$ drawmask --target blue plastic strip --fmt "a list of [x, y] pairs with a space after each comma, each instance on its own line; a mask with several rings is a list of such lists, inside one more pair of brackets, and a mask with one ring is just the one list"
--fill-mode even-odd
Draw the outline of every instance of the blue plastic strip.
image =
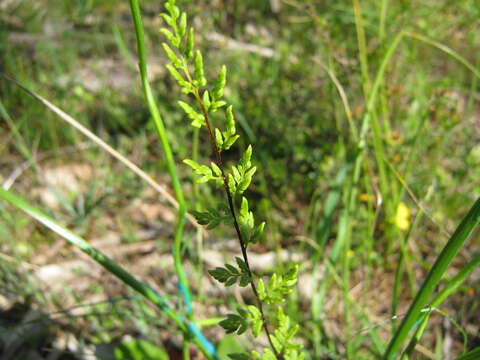
[[192, 306], [191, 297], [189, 293], [186, 289], [184, 285], [180, 282], [178, 282], [178, 286], [179, 290], [182, 295], [185, 304], [185, 308], [187, 316], [192, 314]]
[[188, 321], [187, 325], [189, 329], [192, 334], [196, 338], [215, 359], [219, 359], [215, 346], [211, 343], [208, 340], [203, 334], [196, 324]]

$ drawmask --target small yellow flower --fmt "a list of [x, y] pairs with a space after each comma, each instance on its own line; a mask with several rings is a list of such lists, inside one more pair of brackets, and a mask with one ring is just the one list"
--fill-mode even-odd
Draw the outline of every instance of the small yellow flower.
[[397, 154], [395, 154], [392, 159], [394, 163], [400, 163], [402, 159], [401, 155]]
[[395, 225], [401, 230], [407, 230], [410, 226], [410, 211], [408, 207], [404, 202], [400, 202], [397, 208], [397, 209], [394, 221]]
[[363, 193], [359, 195], [359, 200], [362, 202], [370, 202], [371, 198], [371, 196], [370, 195], [366, 193]]

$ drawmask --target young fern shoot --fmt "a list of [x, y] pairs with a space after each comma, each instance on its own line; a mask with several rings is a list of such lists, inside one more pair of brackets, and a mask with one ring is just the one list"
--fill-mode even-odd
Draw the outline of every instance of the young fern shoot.
[[[292, 265], [285, 274], [274, 274], [265, 282], [262, 277], [255, 275], [250, 268], [247, 249], [249, 245], [258, 241], [264, 232], [265, 222], [257, 225], [244, 193], [248, 189], [257, 167], [252, 165], [252, 145], [248, 146], [238, 162], [227, 171], [222, 161], [222, 152], [231, 148], [239, 137], [236, 131], [235, 119], [232, 106], [224, 100], [224, 89], [226, 84], [227, 68], [222, 66], [214, 82], [213, 87], [208, 87], [208, 82], [205, 76], [202, 53], [194, 46], [194, 29], [187, 26], [187, 14], [179, 10], [175, 0], [168, 0], [165, 5], [166, 13], [160, 14], [168, 27], [159, 30], [169, 42], [162, 44], [170, 63], [166, 66], [172, 76], [181, 87], [182, 92], [193, 97], [196, 103], [178, 102], [193, 126], [197, 128], [206, 127], [215, 160], [208, 165], [203, 165], [189, 159], [183, 161], [199, 176], [197, 183], [212, 182], [225, 191], [226, 203], [215, 209], [193, 213], [199, 223], [211, 229], [221, 224], [233, 225], [239, 242], [242, 257], [235, 257], [235, 265], [229, 264], [209, 271], [210, 275], [227, 287], [236, 284], [243, 287], [250, 286], [256, 299], [256, 304], [238, 308], [236, 313], [228, 315], [220, 324], [228, 333], [242, 334], [249, 329], [254, 337], [258, 337], [263, 329], [270, 345], [261, 352], [239, 353], [229, 355], [232, 360], [303, 360], [304, 356], [299, 345], [293, 344], [293, 338], [300, 328], [284, 312], [281, 306], [288, 294], [292, 292], [297, 281], [298, 265]], [[211, 121], [211, 114], [224, 111], [224, 129], [214, 127]], [[267, 306], [275, 306], [274, 311], [268, 311]]]

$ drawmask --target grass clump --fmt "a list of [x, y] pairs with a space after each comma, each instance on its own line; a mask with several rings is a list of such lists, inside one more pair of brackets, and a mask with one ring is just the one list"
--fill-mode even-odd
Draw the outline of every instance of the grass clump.
[[[143, 3], [142, 12], [136, 0], [115, 7], [109, 0], [55, 9], [78, 26], [64, 32], [81, 36], [85, 26], [92, 32], [111, 28], [112, 37], [92, 37], [88, 46], [68, 46], [69, 56], [52, 66], [45, 65], [53, 46], [43, 42], [34, 65], [17, 42], [3, 44], [7, 75], [1, 83], [0, 127], [6, 129], [0, 149], [5, 167], [2, 212], [2, 239], [26, 239], [33, 227], [7, 203], [29, 214], [96, 260], [165, 315], [149, 325], [168, 328], [168, 335], [179, 337], [182, 356], [187, 360], [196, 347], [207, 359], [385, 359], [452, 356], [475, 357], [475, 286], [467, 279], [478, 267], [476, 242], [465, 243], [479, 225], [476, 174], [480, 165], [476, 143], [465, 129], [476, 128], [479, 71], [470, 49], [477, 47], [475, 7], [470, 1], [456, 1], [455, 12], [447, 2], [403, 3], [356, 1], [331, 5], [294, 1], [259, 4], [248, 1], [227, 7], [183, 1], [183, 13], [175, 1]], [[173, 241], [157, 243], [172, 254], [173, 262], [161, 271], [162, 286], [151, 279], [140, 281], [140, 270], [114, 260], [85, 241], [117, 225], [123, 242], [135, 245], [136, 216], [143, 201], [143, 186], [121, 171], [110, 170], [100, 150], [82, 146], [78, 154], [111, 174], [77, 196], [54, 191], [67, 215], [52, 207], [47, 214], [35, 197], [35, 178], [41, 183], [44, 160], [51, 156], [61, 163], [63, 147], [77, 148], [82, 140], [74, 130], [49, 116], [46, 126], [36, 122], [44, 112], [40, 105], [11, 86], [12, 74], [40, 102], [143, 179], [168, 201], [171, 228], [161, 235]], [[67, 59], [112, 58], [137, 78], [133, 43], [136, 42], [141, 86], [125, 95], [110, 89], [98, 90], [60, 78], [76, 66]], [[56, 241], [52, 235], [35, 228], [35, 241], [3, 244], [9, 259], [35, 260], [36, 247]], [[132, 301], [139, 329], [146, 333], [153, 310]], [[131, 11], [135, 32], [131, 32], [131, 22], [108, 24], [111, 18]], [[207, 285], [212, 278], [226, 286], [217, 297]], [[134, 352], [146, 345], [139, 339], [122, 347]], [[42, 17], [32, 17], [29, 32], [41, 29]], [[55, 100], [50, 102], [38, 94], [55, 89]], [[88, 27], [93, 13], [105, 21]], [[225, 260], [213, 261], [218, 251], [229, 252]], [[28, 7], [20, 6], [17, 14], [28, 14]], [[251, 340], [245, 351], [241, 349], [245, 338]], [[233, 336], [218, 331], [217, 323]], [[25, 161], [18, 171], [12, 168], [21, 161]], [[157, 222], [152, 215], [146, 226]], [[93, 342], [106, 336], [91, 336]], [[161, 152], [155, 145], [160, 140]]]

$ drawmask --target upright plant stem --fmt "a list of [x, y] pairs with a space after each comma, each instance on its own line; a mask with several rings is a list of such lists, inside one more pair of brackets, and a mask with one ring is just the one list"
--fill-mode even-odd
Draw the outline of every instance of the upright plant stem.
[[[350, 276], [349, 272], [350, 266], [350, 261], [349, 257], [351, 244], [350, 237], [351, 233], [350, 214], [353, 209], [352, 194], [355, 198], [358, 177], [356, 177], [354, 170], [353, 181], [349, 184], [347, 194], [347, 203], [345, 208], [342, 212], [339, 228], [339, 234], [338, 238], [343, 244], [344, 251], [343, 258], [343, 290], [344, 312], [346, 351], [347, 360], [351, 358], [352, 348], [350, 338], [351, 332], [349, 307], [347, 302], [350, 285]], [[359, 0], [353, 0], [353, 4], [356, 29], [362, 78], [363, 82], [363, 89], [365, 100], [370, 92], [370, 82], [367, 57], [366, 40], [363, 25]], [[357, 154], [357, 159], [361, 156]]]
[[144, 34], [138, 0], [130, 0], [130, 6], [134, 23], [136, 34], [140, 73], [144, 94], [158, 134], [165, 155], [168, 171], [172, 181], [172, 185], [179, 205], [177, 216], [178, 216], [174, 239], [174, 247], [173, 251], [175, 268], [179, 279], [179, 288], [184, 300], [187, 315], [192, 321], [193, 315], [191, 305], [191, 299], [190, 290], [186, 274], [182, 265], [181, 252], [182, 238], [186, 214], [186, 205], [183, 193], [177, 173], [175, 164], [162, 119], [160, 113], [153, 96], [150, 85], [148, 81], [146, 55], [144, 40]]
[[[232, 216], [234, 225], [244, 261], [248, 270], [248, 274], [251, 280], [250, 285], [256, 298], [259, 310], [261, 314], [263, 328], [265, 332], [271, 348], [277, 359], [282, 360], [283, 356], [278, 351], [273, 344], [265, 314], [263, 309], [263, 305], [254, 282], [253, 279], [253, 274], [250, 267], [247, 250], [247, 244], [243, 238], [237, 218], [234, 203], [233, 197], [229, 189], [220, 151], [217, 147], [215, 139], [209, 119], [208, 113], [200, 96], [198, 88], [194, 87], [194, 95], [204, 117], [216, 163], [219, 168], [220, 168], [223, 180], [223, 186], [227, 199], [229, 205], [229, 209]], [[190, 79], [190, 74], [186, 74]]]
[[192, 84], [193, 94], [205, 120], [206, 125], [211, 145], [212, 151], [215, 157], [215, 162], [219, 169], [220, 169], [223, 181], [223, 187], [226, 195], [229, 208], [233, 221], [234, 226], [241, 249], [243, 259], [248, 270], [248, 274], [251, 280], [250, 285], [257, 301], [262, 320], [262, 325], [272, 350], [278, 360], [282, 360], [283, 356], [278, 352], [273, 343], [266, 319], [265, 313], [263, 309], [263, 305], [253, 280], [253, 275], [249, 263], [247, 251], [247, 244], [243, 238], [237, 218], [235, 208], [233, 196], [230, 192], [224, 168], [221, 154], [216, 144], [215, 138], [209, 118], [208, 112], [203, 101], [198, 88], [194, 83], [187, 64], [184, 59], [184, 73], [189, 83]]
[[[194, 128], [192, 138], [192, 160], [198, 163], [199, 151], [199, 142], [200, 128]], [[192, 181], [192, 192], [193, 202], [195, 205], [195, 210], [200, 212], [201, 208], [199, 200], [200, 191], [199, 185], [196, 181]], [[200, 226], [196, 230], [197, 239], [196, 244], [197, 253], [201, 254], [203, 250], [203, 230]], [[200, 285], [203, 274], [204, 269], [202, 261], [199, 261], [198, 266], [198, 275], [197, 280]], [[198, 296], [203, 298], [203, 287], [198, 285]]]
[[[346, 206], [342, 212], [341, 219], [344, 227], [345, 236], [339, 238], [343, 243], [338, 245], [344, 247], [344, 251], [350, 250], [350, 217], [354, 210], [358, 197], [358, 187], [366, 144], [366, 137], [370, 124], [377, 96], [387, 64], [395, 51], [403, 36], [401, 32], [394, 40], [387, 52], [379, 68], [372, 87], [369, 93], [367, 106], [360, 133], [358, 144], [358, 153], [355, 158], [352, 176], [352, 180], [348, 188], [346, 199]], [[347, 302], [346, 304], [349, 285], [348, 283], [349, 277], [347, 273], [349, 270], [349, 263], [348, 254], [344, 253], [344, 281], [346, 281], [344, 291], [344, 298], [346, 309], [345, 313], [346, 326], [349, 326], [349, 316]], [[347, 342], [347, 356], [351, 355], [352, 350]]]
[[[404, 35], [400, 32], [395, 38], [385, 54], [378, 70], [369, 95], [366, 110], [362, 122], [360, 132], [357, 143], [357, 152], [352, 162], [353, 169], [351, 172], [351, 178], [344, 187], [345, 199], [345, 204], [339, 216], [338, 227], [339, 229], [336, 240], [328, 260], [332, 263], [337, 263], [340, 251], [347, 252], [350, 248], [350, 242], [351, 230], [349, 229], [351, 225], [351, 216], [354, 212], [358, 201], [358, 191], [359, 181], [364, 160], [363, 156], [366, 148], [366, 137], [370, 128], [371, 113], [375, 106], [378, 92], [387, 66], [397, 47]], [[344, 259], [343, 266], [344, 278], [342, 282], [344, 287], [344, 301], [347, 307], [350, 300], [348, 291], [349, 285], [345, 283], [348, 279], [349, 259]], [[327, 277], [328, 271], [327, 267], [324, 276], [327, 281], [322, 282], [321, 292], [318, 302], [320, 307], [324, 300], [328, 281]]]
[[[386, 216], [391, 217], [394, 211], [394, 207], [389, 198], [389, 182], [385, 164], [385, 151], [382, 136], [382, 130], [379, 121], [376, 109], [372, 107], [367, 110], [369, 114], [372, 132], [372, 135], [374, 154], [378, 169], [380, 186], [382, 197], [385, 201]], [[369, 72], [369, 67], [367, 53], [367, 43], [363, 23], [362, 10], [359, 0], [353, 0], [354, 12], [360, 63], [363, 83], [364, 98], [368, 101], [370, 98], [372, 90], [371, 82]], [[391, 246], [390, 236], [387, 245], [387, 249], [390, 250]], [[382, 76], [379, 80], [381, 81], [380, 86], [383, 82], [383, 73]]]
[[[380, 175], [380, 186], [382, 197], [387, 196], [388, 186], [387, 176], [384, 163], [384, 152], [380, 128], [375, 108], [376, 99], [380, 87], [383, 80], [383, 76], [388, 62], [402, 36], [401, 34], [395, 38], [391, 46], [388, 50], [381, 64], [374, 81], [373, 86], [371, 83], [368, 66], [366, 39], [363, 23], [361, 7], [359, 0], [353, 0], [353, 5], [361, 70], [364, 94], [367, 104], [358, 143], [358, 151], [354, 163], [354, 168], [352, 174], [352, 180], [348, 189], [345, 208], [342, 212], [341, 219], [344, 227], [343, 231], [345, 235], [336, 239], [344, 243], [337, 245], [344, 248], [343, 274], [344, 278], [344, 290], [346, 338], [348, 339], [351, 331], [350, 326], [350, 319], [349, 308], [346, 302], [349, 286], [349, 274], [350, 262], [348, 256], [350, 248], [350, 217], [355, 207], [357, 200], [358, 186], [363, 160], [364, 150], [366, 147], [366, 136], [369, 129], [372, 128], [374, 153]], [[350, 342], [347, 341], [346, 345], [347, 355], [348, 359], [352, 357], [352, 350]]]
[[[199, 150], [199, 138], [200, 130], [199, 128], [195, 128], [193, 129], [192, 140], [192, 160], [196, 162], [198, 162]], [[199, 193], [199, 187], [197, 182], [193, 180], [192, 187], [192, 189], [193, 197], [196, 204], [198, 199]], [[200, 209], [195, 209], [198, 210]]]
[[370, 91], [370, 80], [368, 64], [367, 53], [366, 38], [364, 30], [362, 14], [361, 13], [361, 6], [359, 0], [353, 0], [353, 4], [356, 30], [358, 46], [359, 50], [359, 55], [363, 85], [364, 95], [367, 99]]
[[189, 342], [187, 339], [184, 339], [182, 345], [182, 360], [190, 360]]
[[379, 29], [379, 40], [382, 41], [383, 41], [385, 34], [385, 28], [387, 13], [388, 4], [388, 0], [381, 0], [380, 18]]
[[[129, 0], [136, 34], [140, 73], [144, 94], [165, 154], [168, 170], [179, 206], [177, 224], [175, 232], [173, 253], [175, 268], [179, 281], [178, 287], [182, 295], [185, 306], [185, 310], [188, 320], [187, 326], [190, 334], [197, 345], [201, 344], [202, 351], [210, 358], [218, 359], [214, 346], [206, 339], [194, 322], [194, 318], [192, 309], [190, 288], [186, 274], [182, 264], [181, 253], [182, 237], [186, 219], [186, 203], [177, 173], [175, 164], [162, 119], [154, 98], [148, 81], [146, 55], [144, 40], [144, 34], [138, 0]], [[184, 332], [184, 349], [188, 348], [189, 337], [188, 332]]]

